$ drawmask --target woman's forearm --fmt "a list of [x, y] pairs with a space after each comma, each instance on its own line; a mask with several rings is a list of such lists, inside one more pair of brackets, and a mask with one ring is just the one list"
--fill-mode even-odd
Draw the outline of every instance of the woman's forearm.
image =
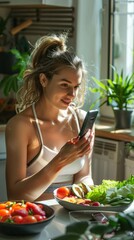
[[36, 200], [41, 195], [45, 192], [45, 191], [52, 183], [55, 179], [59, 173], [62, 167], [58, 164], [60, 156], [59, 158], [58, 154], [50, 163], [41, 170], [38, 172], [15, 183], [12, 187], [8, 188], [8, 198], [11, 199], [23, 199], [27, 200], [32, 201]]

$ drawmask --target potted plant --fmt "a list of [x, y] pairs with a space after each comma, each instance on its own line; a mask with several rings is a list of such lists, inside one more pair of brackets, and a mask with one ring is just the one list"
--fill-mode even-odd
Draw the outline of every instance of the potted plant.
[[66, 231], [63, 235], [52, 238], [52, 240], [96, 240], [106, 240], [110, 239], [117, 240], [133, 240], [134, 238], [133, 234], [134, 226], [134, 212], [128, 213], [120, 212], [115, 214], [115, 217], [111, 212], [111, 216], [108, 217], [108, 223], [104, 224], [104, 223], [95, 223], [88, 221], [79, 221], [72, 223], [66, 227]]
[[26, 48], [24, 51], [24, 46], [27, 47], [28, 43], [26, 37], [17, 34], [22, 30], [28, 27], [32, 24], [32, 20], [30, 19], [28, 19], [20, 24], [14, 27], [12, 27], [12, 23], [10, 20], [10, 25], [11, 29], [9, 29], [8, 24], [7, 26], [9, 19], [11, 19], [10, 13], [6, 18], [0, 17], [0, 74], [12, 74], [14, 73], [14, 69], [11, 67], [15, 64], [16, 58], [16, 56], [10, 51], [12, 48], [16, 48], [22, 52], [26, 52]]
[[6, 123], [15, 113], [15, 98], [14, 96], [18, 90], [21, 85], [23, 78], [23, 74], [26, 68], [27, 64], [29, 60], [29, 52], [21, 52], [17, 49], [11, 49], [10, 52], [15, 56], [16, 60], [16, 61], [12, 67], [13, 69], [14, 74], [12, 74], [4, 75], [3, 79], [1, 79], [0, 84], [0, 89], [2, 92], [4, 96], [4, 98], [1, 98], [0, 101], [0, 111], [1, 121], [0, 123]]
[[122, 69], [120, 75], [117, 71], [116, 68], [112, 66], [113, 72], [114, 74], [113, 79], [99, 80], [93, 77], [94, 82], [95, 82], [98, 87], [92, 88], [90, 86], [89, 90], [94, 93], [99, 93], [99, 97], [96, 100], [92, 105], [92, 107], [97, 103], [95, 102], [100, 101], [100, 107], [106, 103], [108, 102], [109, 104], [112, 108], [114, 112], [116, 124], [115, 128], [118, 129], [123, 129], [130, 128], [131, 122], [131, 115], [133, 111], [132, 106], [134, 102], [134, 73], [133, 73], [129, 76], [124, 77], [123, 71]]

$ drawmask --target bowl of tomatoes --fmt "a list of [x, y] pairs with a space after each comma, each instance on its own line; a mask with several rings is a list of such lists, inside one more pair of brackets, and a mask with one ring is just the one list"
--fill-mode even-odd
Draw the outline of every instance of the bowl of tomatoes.
[[23, 201], [24, 200], [20, 201], [9, 201], [1, 202], [0, 205], [0, 233], [8, 235], [24, 235], [37, 234], [39, 233], [51, 222], [55, 215], [54, 209], [53, 208], [42, 203]]

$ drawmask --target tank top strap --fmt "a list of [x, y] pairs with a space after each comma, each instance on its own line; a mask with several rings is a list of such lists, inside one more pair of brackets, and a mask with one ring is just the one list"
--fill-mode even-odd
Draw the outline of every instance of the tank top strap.
[[69, 107], [69, 108], [73, 115], [75, 119], [78, 131], [79, 133], [80, 131], [80, 126], [78, 116], [74, 108], [70, 106]]
[[43, 140], [41, 130], [39, 124], [39, 123], [36, 112], [35, 107], [35, 103], [33, 103], [32, 106], [32, 108], [35, 120], [38, 132], [42, 146], [43, 146]]

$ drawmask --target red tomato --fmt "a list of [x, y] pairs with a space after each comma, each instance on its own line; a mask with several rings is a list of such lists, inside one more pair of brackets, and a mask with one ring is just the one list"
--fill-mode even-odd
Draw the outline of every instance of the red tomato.
[[43, 219], [44, 221], [43, 216], [39, 215], [38, 216], [37, 214], [33, 216], [35, 217], [37, 221], [42, 221]]
[[0, 209], [0, 217], [7, 216], [8, 215], [9, 216], [10, 215], [9, 210], [5, 209]]
[[23, 220], [22, 224], [26, 224], [33, 223], [37, 222], [37, 220], [34, 216], [30, 215], [26, 216], [23, 218]]
[[28, 211], [24, 208], [18, 207], [19, 208], [15, 208], [11, 210], [11, 215], [13, 216], [18, 215], [22, 215], [20, 216], [24, 217], [28, 215]]
[[43, 220], [47, 219], [47, 217], [46, 216], [42, 216]]
[[21, 215], [17, 215], [12, 217], [13, 222], [17, 224], [21, 224], [23, 221], [23, 217]]
[[98, 202], [94, 202], [93, 201], [92, 206], [100, 206], [100, 203]]
[[43, 211], [44, 208], [45, 207], [41, 204], [37, 204]]
[[17, 203], [13, 205], [12, 204], [12, 209], [23, 209], [21, 208], [26, 209], [26, 205], [24, 204], [22, 205], [21, 203]]
[[39, 205], [35, 204], [36, 203], [27, 202], [26, 204], [26, 208], [29, 213], [29, 211], [32, 212], [35, 216], [35, 214], [43, 216], [45, 216], [45, 211], [41, 209]]
[[7, 215], [3, 216], [0, 220], [0, 222], [10, 222], [8, 223], [12, 222], [12, 217], [10, 215]]
[[57, 191], [57, 197], [62, 199], [67, 196], [69, 196], [70, 192], [69, 188], [63, 186], [63, 187], [58, 188]]
[[6, 204], [5, 203], [1, 203], [0, 205], [0, 209], [5, 209], [6, 208]]

